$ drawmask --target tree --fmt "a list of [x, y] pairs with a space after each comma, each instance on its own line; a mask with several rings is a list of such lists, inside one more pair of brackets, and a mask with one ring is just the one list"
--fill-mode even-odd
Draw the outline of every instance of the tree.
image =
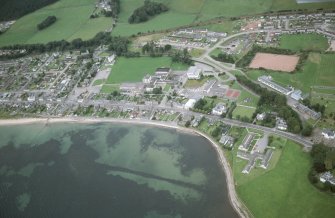
[[305, 124], [303, 127], [302, 132], [301, 132], [303, 136], [310, 136], [312, 134], [313, 128], [310, 124]]

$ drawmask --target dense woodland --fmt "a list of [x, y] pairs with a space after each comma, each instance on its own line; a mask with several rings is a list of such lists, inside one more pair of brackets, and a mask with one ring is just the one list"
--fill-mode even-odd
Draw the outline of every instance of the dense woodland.
[[212, 58], [218, 61], [230, 63], [235, 63], [235, 58], [231, 55], [224, 53], [220, 53], [216, 56], [211, 56]]
[[59, 0], [0, 0], [0, 21], [4, 21], [13, 20], [23, 16], [36, 10], [58, 1]]
[[322, 172], [330, 171], [331, 172], [335, 170], [335, 149], [330, 147], [328, 147], [322, 144], [318, 144], [313, 146], [311, 153], [312, 161], [313, 164], [308, 177], [312, 184], [315, 184], [315, 186], [325, 191], [331, 190], [329, 191], [335, 192], [335, 186], [330, 184], [329, 182], [322, 184], [319, 181], [319, 173], [324, 173]]
[[56, 22], [57, 18], [54, 16], [48, 16], [47, 18], [37, 25], [37, 29], [40, 30], [42, 30], [48, 27], [54, 23]]
[[169, 10], [167, 6], [161, 3], [159, 3], [153, 2], [149, 0], [145, 0], [144, 5], [134, 10], [133, 14], [129, 17], [128, 22], [132, 24], [133, 23], [139, 23], [144, 22], [148, 20], [152, 17], [161, 13], [165, 12]]
[[295, 133], [300, 133], [303, 127], [300, 119], [298, 114], [291, 108], [287, 104], [287, 100], [285, 96], [277, 93], [273, 91], [269, 91], [268, 89], [264, 88], [248, 79], [244, 76], [236, 76], [238, 82], [247, 87], [253, 91], [257, 94], [260, 95], [260, 99], [258, 103], [256, 112], [261, 112], [266, 111], [277, 112], [278, 116], [284, 119], [287, 123], [288, 127], [288, 131]]

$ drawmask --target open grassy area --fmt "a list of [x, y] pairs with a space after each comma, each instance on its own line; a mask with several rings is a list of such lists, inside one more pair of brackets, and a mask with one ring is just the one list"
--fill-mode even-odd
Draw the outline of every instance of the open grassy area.
[[105, 93], [109, 94], [113, 92], [114, 91], [119, 91], [119, 85], [113, 84], [104, 84], [101, 89], [100, 91], [101, 93]]
[[251, 79], [256, 80], [260, 76], [266, 74], [272, 76], [273, 80], [279, 83], [294, 86], [294, 87], [302, 90], [303, 92], [308, 93], [311, 86], [335, 86], [335, 77], [334, 70], [335, 54], [326, 54], [310, 53], [308, 59], [302, 69], [298, 72], [294, 73], [272, 72], [268, 71], [252, 70], [247, 72], [247, 74]]
[[[335, 198], [319, 191], [308, 181], [307, 176], [309, 169], [311, 165], [311, 161], [308, 153], [304, 153], [300, 147], [289, 140], [281, 151], [280, 157], [276, 157], [278, 162], [273, 169], [258, 175], [252, 175], [259, 173], [251, 171], [250, 175], [244, 175], [236, 176], [237, 190], [239, 196], [253, 214], [257, 218], [267, 217], [321, 217], [325, 218], [334, 216], [335, 206]], [[242, 177], [250, 177], [248, 180]]]
[[236, 89], [241, 91], [240, 95], [236, 102], [238, 105], [242, 105], [254, 107], [258, 107], [257, 106], [259, 100], [259, 96], [257, 96], [249, 92], [242, 88], [240, 84], [236, 82], [235, 82], [231, 88]]
[[126, 82], [140, 82], [146, 74], [154, 74], [156, 69], [160, 67], [170, 67], [175, 70], [183, 70], [188, 68], [188, 66], [174, 63], [173, 64], [170, 57], [163, 57], [153, 58], [149, 57], [131, 58], [126, 58], [122, 57], [117, 59], [106, 82], [108, 84], [116, 84]]
[[[66, 39], [64, 40], [72, 40], [76, 38], [88, 39], [93, 37], [98, 32], [106, 30], [112, 26], [112, 22], [111, 18], [102, 17], [95, 19], [89, 19], [89, 18], [95, 7], [96, 0], [61, 0], [56, 3], [43, 8], [25, 16], [17, 20], [17, 21], [10, 29], [0, 36], [0, 46], [12, 44], [21, 44], [25, 43], [29, 44], [36, 43], [45, 43], [51, 41]], [[57, 21], [49, 27], [41, 31], [38, 31], [36, 26], [47, 17], [53, 15], [57, 17]]]
[[285, 49], [289, 49], [295, 51], [323, 51], [327, 50], [329, 46], [327, 38], [321, 35], [313, 33], [314, 34], [298, 34], [292, 35], [288, 34], [286, 35], [282, 35], [279, 40], [279, 47]]
[[[249, 15], [272, 11], [276, 11], [286, 9], [301, 9], [331, 8], [335, 8], [335, 3], [313, 4], [297, 4], [295, 0], [248, 0], [248, 4], [243, 0], [227, 0], [223, 1], [215, 0], [172, 0], [168, 1], [164, 0], [156, 0], [157, 2], [161, 2], [167, 5], [170, 10], [155, 17], [147, 22], [138, 24], [129, 24], [128, 19], [134, 10], [143, 4], [143, 0], [123, 0], [121, 6], [121, 11], [117, 26], [113, 32], [113, 35], [132, 35], [141, 32], [156, 31], [180, 26], [190, 24], [196, 22], [203, 21], [218, 17], [237, 17], [243, 15]], [[223, 25], [209, 25], [209, 28], [219, 30], [225, 32], [231, 32], [237, 27], [235, 22], [230, 23], [229, 21], [223, 23]]]
[[233, 114], [233, 118], [237, 118], [238, 116], [242, 117], [246, 117], [245, 116], [251, 119], [254, 112], [255, 112], [256, 108], [241, 106], [237, 106], [234, 110], [232, 116]]

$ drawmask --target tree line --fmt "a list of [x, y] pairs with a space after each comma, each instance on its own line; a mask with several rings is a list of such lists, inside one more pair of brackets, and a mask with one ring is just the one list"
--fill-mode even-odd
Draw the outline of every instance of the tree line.
[[134, 10], [132, 14], [129, 18], [128, 21], [130, 24], [137, 23], [145, 22], [151, 18], [152, 17], [161, 13], [165, 12], [169, 10], [167, 6], [162, 3], [159, 3], [153, 2], [149, 0], [145, 0], [144, 3], [144, 5]]
[[48, 16], [47, 18], [42, 21], [42, 22], [37, 25], [37, 29], [40, 30], [42, 30], [48, 27], [54, 23], [56, 22], [57, 18], [54, 16]]
[[220, 53], [216, 56], [212, 55], [211, 57], [216, 60], [222, 62], [233, 63], [231, 64], [235, 63], [236, 60], [235, 59], [233, 56], [225, 53]]
[[[85, 41], [79, 38], [75, 39], [70, 42], [63, 40], [58, 41], [54, 41], [44, 44], [19, 44], [2, 47], [1, 49], [6, 50], [26, 50], [26, 54], [50, 52], [54, 51], [79, 50], [93, 50], [97, 46], [103, 44], [108, 45], [108, 49], [116, 54], [116, 55], [121, 56], [131, 57], [141, 55], [138, 53], [131, 52], [127, 49], [130, 42], [128, 38], [122, 37], [114, 37], [109, 34], [111, 33], [104, 32], [100, 32], [94, 38]], [[1, 59], [10, 58], [5, 56], [1, 56]]]
[[0, 0], [0, 6], [1, 4], [0, 11], [0, 21], [5, 21], [17, 19], [23, 16], [41, 8], [56, 2], [59, 0]]
[[279, 117], [283, 118], [287, 123], [288, 127], [288, 131], [294, 133], [300, 133], [302, 129], [302, 123], [297, 112], [295, 112], [292, 108], [287, 105], [287, 100], [285, 96], [277, 93], [273, 91], [269, 91], [268, 89], [264, 88], [248, 79], [244, 76], [236, 75], [236, 78], [238, 82], [247, 87], [253, 91], [260, 96], [260, 98], [257, 106], [258, 112], [264, 111], [266, 110], [270, 110], [277, 113]]

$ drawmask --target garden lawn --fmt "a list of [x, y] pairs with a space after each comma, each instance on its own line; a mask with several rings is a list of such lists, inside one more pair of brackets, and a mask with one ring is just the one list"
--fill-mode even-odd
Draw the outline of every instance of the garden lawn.
[[[0, 36], [0, 46], [12, 44], [23, 44], [44, 43], [59, 40], [71, 40], [77, 38], [87, 39], [92, 38], [99, 32], [107, 29], [112, 26], [112, 22], [111, 18], [102, 17], [95, 19], [89, 19], [89, 18], [95, 7], [96, 0], [60, 0], [60, 1], [29, 14], [17, 20], [17, 21], [10, 29]], [[37, 30], [37, 25], [47, 17], [53, 15], [57, 17], [57, 21], [53, 24], [45, 29], [40, 31]]]
[[328, 40], [327, 38], [321, 35], [313, 33], [314, 34], [299, 34], [291, 35], [289, 34], [280, 36], [280, 42], [279, 40], [280, 46], [278, 47], [285, 49], [289, 49], [295, 51], [324, 51], [329, 48]]
[[170, 57], [162, 57], [154, 58], [148, 57], [132, 58], [128, 58], [122, 57], [117, 59], [106, 82], [108, 84], [117, 84], [127, 82], [141, 82], [144, 76], [147, 74], [153, 75], [158, 67], [170, 67], [176, 70], [187, 70], [188, 66], [175, 63], [172, 62]]
[[[256, 177], [249, 181], [241, 185], [237, 186], [238, 195], [255, 217], [261, 218], [274, 217], [284, 217], [288, 218], [303, 217], [318, 217], [329, 218], [334, 217], [335, 205], [335, 198], [318, 190], [311, 185], [307, 177], [308, 172], [311, 165], [309, 154], [302, 151], [301, 147], [290, 141], [288, 141], [284, 147], [278, 162], [274, 169], [271, 170], [266, 173]], [[246, 176], [250, 175], [242, 175]]]

